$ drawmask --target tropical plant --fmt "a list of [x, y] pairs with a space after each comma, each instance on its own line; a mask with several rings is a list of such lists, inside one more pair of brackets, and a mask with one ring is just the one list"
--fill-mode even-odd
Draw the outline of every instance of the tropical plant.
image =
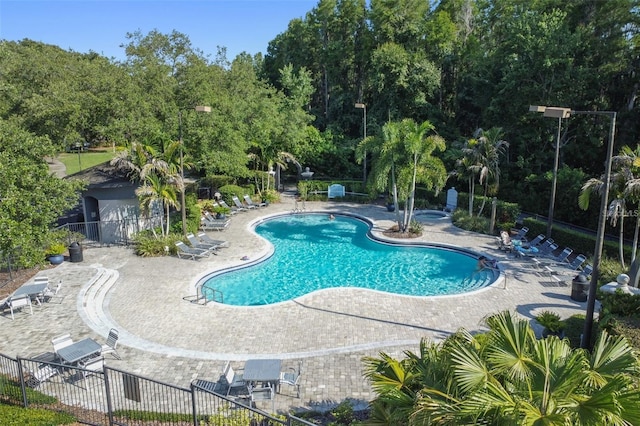
[[365, 152], [372, 152], [373, 157], [372, 171], [370, 178], [373, 185], [378, 191], [387, 191], [391, 179], [391, 188], [396, 208], [400, 198], [404, 199], [406, 208], [401, 218], [399, 208], [396, 209], [396, 221], [401, 232], [407, 232], [412, 220], [416, 183], [421, 183], [429, 189], [435, 189], [437, 193], [444, 185], [447, 175], [442, 161], [432, 155], [434, 151], [444, 151], [446, 147], [444, 139], [436, 134], [428, 134], [435, 131], [435, 127], [430, 122], [426, 121], [419, 125], [412, 120], [406, 119], [399, 122], [391, 122], [384, 125], [381, 138], [368, 138], [362, 141], [358, 148], [358, 155], [363, 156]]
[[177, 198], [177, 194], [175, 186], [169, 184], [155, 174], [151, 173], [146, 175], [142, 186], [136, 189], [135, 193], [139, 197], [143, 214], [148, 218], [153, 210], [155, 204], [158, 203], [164, 208], [164, 215], [166, 225], [162, 228], [163, 236], [169, 235], [170, 225], [170, 208], [180, 206]]
[[561, 319], [560, 315], [554, 312], [548, 311], [544, 311], [539, 314], [535, 316], [536, 321], [545, 328], [544, 335], [549, 333], [553, 334], [557, 334], [561, 332], [564, 328], [564, 323]]
[[406, 359], [397, 360], [383, 353], [378, 357], [365, 358], [365, 376], [370, 379], [377, 396], [371, 404], [372, 424], [407, 424], [457, 425], [463, 424], [560, 425], [638, 424], [640, 420], [638, 382], [640, 371], [640, 364], [633, 350], [624, 338], [611, 336], [604, 331], [599, 337], [591, 353], [581, 349], [572, 349], [568, 341], [552, 336], [538, 341], [528, 321], [516, 317], [507, 311], [486, 318], [487, 333], [474, 336], [463, 328], [439, 344], [422, 340], [419, 353], [406, 352]]
[[501, 138], [503, 133], [501, 128], [492, 128], [486, 131], [479, 129], [474, 133], [474, 138], [470, 139], [462, 150], [464, 156], [459, 162], [459, 167], [466, 167], [470, 173], [470, 210], [473, 205], [473, 200], [475, 188], [475, 176], [478, 176], [479, 183], [484, 187], [484, 197], [477, 215], [481, 215], [485, 205], [491, 183], [491, 193], [496, 193], [499, 186], [500, 169], [499, 164], [501, 157], [510, 144]]

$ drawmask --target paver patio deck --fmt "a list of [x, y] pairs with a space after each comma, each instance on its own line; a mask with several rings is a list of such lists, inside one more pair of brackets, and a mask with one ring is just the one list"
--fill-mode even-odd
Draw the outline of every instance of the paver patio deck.
[[[317, 292], [289, 302], [269, 306], [245, 307], [193, 303], [198, 280], [212, 270], [242, 264], [244, 255], [253, 261], [268, 252], [268, 244], [250, 231], [251, 223], [262, 216], [293, 210], [294, 198], [285, 195], [279, 203], [235, 215], [226, 231], [212, 233], [213, 238], [229, 240], [231, 247], [221, 249], [215, 257], [193, 261], [174, 257], [144, 258], [136, 256], [130, 248], [116, 247], [85, 249], [83, 263], [66, 263], [45, 272], [53, 280], [63, 279], [62, 303], [47, 303], [34, 309], [34, 316], [18, 313], [14, 322], [8, 315], [0, 316], [0, 354], [27, 357], [51, 350], [51, 337], [70, 332], [75, 341], [89, 336], [104, 344], [109, 328], [116, 327], [121, 332], [118, 350], [122, 361], [106, 356], [107, 365], [173, 384], [187, 386], [195, 378], [216, 380], [228, 359], [238, 368], [249, 358], [282, 358], [284, 367], [296, 367], [300, 358], [303, 362], [300, 400], [286, 392], [275, 399], [278, 410], [302, 408], [321, 409], [349, 398], [362, 407], [374, 397], [370, 384], [362, 376], [362, 356], [376, 356], [381, 350], [399, 358], [405, 350], [416, 351], [421, 337], [440, 340], [461, 327], [474, 331], [480, 330], [484, 316], [503, 310], [512, 310], [531, 320], [540, 310], [552, 309], [564, 317], [584, 312], [586, 304], [570, 300], [570, 286], [551, 277], [528, 259], [511, 259], [497, 249], [494, 238], [457, 229], [447, 220], [425, 221], [423, 240], [461, 246], [499, 259], [506, 274], [506, 287], [502, 283], [467, 295], [423, 298], [390, 295], [356, 289], [336, 289]], [[306, 211], [347, 212], [366, 217], [375, 223], [374, 232], [378, 233], [391, 225], [395, 216], [384, 207], [331, 201], [306, 203]], [[566, 274], [562, 279], [570, 280], [572, 275]]]

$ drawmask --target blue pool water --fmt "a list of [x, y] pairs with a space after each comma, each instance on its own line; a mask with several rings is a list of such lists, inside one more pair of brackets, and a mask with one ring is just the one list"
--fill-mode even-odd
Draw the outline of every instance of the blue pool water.
[[268, 219], [256, 226], [255, 231], [274, 245], [274, 254], [266, 260], [245, 268], [215, 273], [206, 278], [205, 286], [223, 294], [223, 304], [247, 306], [272, 304], [294, 299], [317, 290], [339, 287], [357, 287], [404, 295], [421, 296], [447, 295], [467, 292], [485, 286], [493, 280], [493, 276], [484, 272], [474, 274], [477, 263], [477, 259], [460, 251], [424, 246], [391, 245], [374, 241], [368, 237], [369, 225], [363, 221], [352, 217], [338, 215], [331, 221], [327, 214], [293, 214]]

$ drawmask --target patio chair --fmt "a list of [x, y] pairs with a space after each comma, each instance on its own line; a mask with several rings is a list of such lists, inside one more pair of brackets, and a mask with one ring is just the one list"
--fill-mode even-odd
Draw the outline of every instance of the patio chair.
[[116, 359], [120, 360], [121, 358], [116, 349], [119, 337], [119, 333], [117, 329], [112, 328], [109, 332], [106, 342], [103, 346], [102, 344], [101, 355], [110, 353]]
[[25, 380], [25, 384], [33, 389], [37, 389], [40, 385], [56, 375], [60, 374], [58, 368], [46, 363], [44, 363], [39, 365], [35, 371], [31, 370], [27, 370], [27, 372]]
[[221, 379], [223, 386], [227, 387], [227, 391], [226, 396], [229, 396], [232, 391], [237, 389], [244, 388], [246, 384], [241, 374], [236, 373], [232, 367], [229, 361], [226, 362]]
[[[229, 210], [232, 215], [237, 214], [238, 211], [242, 211], [240, 209], [234, 206], [230, 206], [222, 199], [220, 200], [219, 201], [219, 205]], [[247, 210], [243, 208], [244, 212], [245, 211]]]
[[245, 206], [240, 200], [237, 196], [233, 196], [232, 199], [232, 200], [239, 211], [246, 211], [249, 209], [256, 208], [255, 206], [251, 207], [249, 206]]
[[88, 376], [103, 372], [104, 368], [104, 358], [101, 356], [98, 357], [90, 358], [82, 361], [77, 364], [80, 370], [83, 379], [88, 377]]
[[73, 341], [70, 335], [71, 334], [65, 334], [53, 338], [51, 341], [53, 348], [54, 353], [57, 355], [59, 350], [72, 344], [73, 344]]
[[568, 258], [574, 250], [568, 247], [564, 247], [566, 248], [557, 256], [551, 256], [555, 261], [559, 263], [566, 262]]
[[586, 261], [586, 256], [583, 254], [579, 254], [574, 260], [570, 262], [569, 267], [573, 270], [579, 270], [584, 262]]
[[217, 248], [228, 248], [230, 245], [228, 241], [214, 239], [210, 237], [204, 232], [200, 232], [196, 235], [200, 240], [206, 243], [213, 245]]
[[545, 238], [545, 235], [541, 234], [540, 234], [533, 239], [533, 240], [528, 243], [530, 247], [535, 247], [539, 249], [542, 242]]
[[200, 229], [207, 230], [212, 230], [221, 231], [227, 228], [230, 223], [230, 219], [214, 219], [211, 215], [209, 219], [206, 214], [201, 217]]
[[522, 227], [521, 230], [520, 228], [516, 234], [510, 238], [513, 240], [527, 241], [525, 236], [529, 229], [528, 227]]
[[265, 207], [268, 205], [267, 204], [263, 202], [257, 203], [254, 202], [248, 194], [246, 194], [242, 197], [249, 208]]
[[280, 373], [279, 386], [284, 385], [292, 386], [296, 388], [296, 392], [297, 398], [300, 398], [300, 379], [302, 371], [302, 364], [303, 363], [299, 362], [297, 370], [293, 368], [288, 369], [287, 371], [283, 371]]
[[214, 245], [207, 243], [204, 242], [197, 238], [194, 234], [190, 233], [188, 235], [187, 233], [187, 238], [192, 247], [194, 248], [206, 250], [214, 254], [217, 247]]
[[12, 297], [8, 299], [8, 303], [11, 313], [11, 317], [14, 321], [14, 310], [21, 310], [28, 306], [30, 311], [30, 314], [33, 315], [33, 311], [31, 301], [31, 297], [28, 295], [23, 295], [16, 298]]
[[553, 242], [554, 240], [550, 238], [545, 241], [539, 248], [539, 252], [544, 255], [548, 255], [552, 253], [559, 247]]
[[255, 387], [249, 386], [248, 388], [250, 399], [250, 403], [252, 407], [257, 408], [256, 402], [263, 401], [271, 401], [272, 405], [271, 413], [275, 411], [275, 393], [273, 388], [270, 384], [266, 384], [260, 387]]
[[582, 273], [588, 276], [590, 276], [591, 275], [593, 271], [593, 267], [591, 264], [586, 264], [582, 270]]
[[62, 280], [59, 280], [57, 285], [56, 285], [55, 289], [52, 289], [48, 286], [44, 291], [42, 294], [43, 299], [45, 302], [49, 302], [55, 298], [59, 298], [60, 300], [59, 304], [60, 303], [62, 303], [63, 299], [64, 298], [58, 295], [61, 289], [62, 284]]
[[175, 244], [178, 249], [177, 254], [179, 258], [186, 257], [184, 258], [189, 258], [192, 260], [196, 260], [199, 258], [204, 258], [209, 257], [210, 253], [208, 250], [199, 249], [195, 248], [188, 247], [187, 245], [182, 242], [176, 242]]

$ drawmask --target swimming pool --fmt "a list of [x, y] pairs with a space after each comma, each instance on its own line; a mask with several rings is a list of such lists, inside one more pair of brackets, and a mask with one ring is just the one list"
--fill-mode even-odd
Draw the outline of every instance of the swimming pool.
[[250, 266], [212, 273], [203, 280], [203, 287], [216, 290], [217, 294], [222, 294], [223, 304], [247, 306], [264, 305], [291, 300], [318, 290], [341, 287], [355, 287], [410, 296], [426, 296], [460, 294], [483, 287], [492, 282], [495, 278], [491, 272], [474, 273], [478, 259], [469, 253], [445, 247], [410, 244], [392, 244], [380, 242], [369, 237], [370, 225], [361, 219], [349, 216], [337, 215], [330, 221], [328, 214], [307, 213], [303, 214], [291, 214], [269, 218], [257, 224], [254, 231], [274, 245], [273, 253], [268, 259]]

